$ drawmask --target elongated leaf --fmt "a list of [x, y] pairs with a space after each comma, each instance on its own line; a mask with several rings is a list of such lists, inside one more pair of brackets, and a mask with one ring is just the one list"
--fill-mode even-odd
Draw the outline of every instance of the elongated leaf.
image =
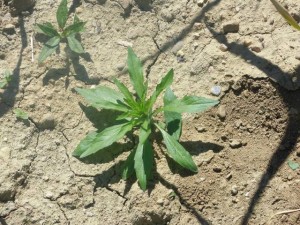
[[85, 27], [86, 22], [77, 22], [79, 23], [75, 23], [69, 26], [64, 30], [62, 35], [65, 37], [67, 37], [74, 34], [81, 32], [84, 30], [84, 25]]
[[131, 81], [136, 92], [140, 99], [144, 99], [143, 98], [146, 92], [146, 86], [145, 88], [144, 83], [143, 70], [142, 65], [140, 61], [133, 51], [129, 46], [128, 51], [128, 59], [127, 61], [128, 65], [128, 69]]
[[36, 24], [41, 31], [46, 35], [50, 37], [59, 36], [59, 33], [54, 29], [52, 25], [50, 26], [49, 27], [49, 23], [41, 24], [37, 24], [39, 23]]
[[71, 35], [67, 37], [68, 44], [71, 50], [79, 54], [84, 53], [84, 50], [81, 44], [75, 37], [75, 35]]
[[36, 24], [38, 27], [42, 32], [43, 33], [48, 36], [52, 37], [56, 36], [60, 36], [58, 32], [55, 30], [51, 24], [49, 26], [49, 23], [44, 23], [46, 24]]
[[133, 108], [135, 108], [137, 105], [137, 103], [136, 103], [132, 94], [128, 89], [123, 83], [116, 79], [114, 79], [114, 82], [118, 88], [125, 97], [126, 102]]
[[[164, 111], [165, 122], [166, 124], [167, 132], [177, 140], [179, 140], [181, 135], [182, 129], [182, 117], [180, 113], [174, 112]], [[164, 105], [166, 106], [172, 102], [173, 101], [177, 99], [173, 92], [170, 88], [167, 88], [164, 97]]]
[[161, 81], [156, 87], [156, 88], [150, 99], [149, 108], [151, 108], [155, 102], [157, 98], [163, 90], [170, 86], [173, 81], [173, 69], [171, 69]]
[[177, 142], [175, 138], [170, 135], [160, 127], [156, 124], [155, 124], [162, 134], [167, 150], [168, 155], [184, 168], [188, 169], [193, 172], [197, 172], [199, 170], [198, 169], [191, 156], [184, 148], [179, 142]]
[[142, 190], [146, 190], [147, 186], [147, 181], [151, 176], [151, 174], [154, 162], [153, 150], [151, 145], [149, 141], [147, 140], [143, 143], [145, 144], [139, 143], [134, 157], [134, 167], [138, 181]]
[[81, 22], [77, 15], [75, 14], [74, 13], [73, 24], [75, 24]]
[[173, 101], [167, 105], [163, 107], [164, 112], [165, 111], [168, 111], [180, 113], [186, 112], [191, 113], [200, 112], [205, 110], [219, 103], [218, 102], [217, 100], [209, 99], [203, 97], [191, 96], [185, 96], [183, 99], [179, 100], [177, 99]]
[[277, 10], [284, 18], [289, 24], [298, 30], [300, 30], [300, 26], [298, 24], [295, 20], [281, 4], [276, 0], [270, 0], [273, 4]]
[[136, 151], [137, 150], [135, 150], [131, 151], [131, 152], [127, 158], [127, 159], [124, 164], [122, 175], [122, 179], [126, 180], [127, 179], [133, 175], [134, 171], [134, 158]]
[[67, 4], [67, 0], [62, 0], [58, 8], [56, 15], [57, 22], [59, 26], [60, 29], [63, 29], [65, 26], [66, 22], [68, 18], [68, 11]]
[[59, 45], [60, 39], [60, 37], [56, 36], [54, 37], [53, 37], [47, 42], [46, 43], [42, 49], [40, 54], [39, 55], [38, 60], [40, 64], [42, 62], [55, 51]]
[[76, 88], [76, 91], [85, 98], [88, 103], [95, 107], [99, 109], [101, 108], [106, 109], [110, 109], [119, 111], [126, 112], [129, 110], [128, 108], [123, 101], [124, 97], [122, 94], [110, 88], [103, 86], [98, 86], [98, 87], [91, 89], [86, 89]]
[[139, 143], [143, 144], [148, 138], [151, 132], [150, 121], [151, 120], [147, 119], [142, 123], [140, 130], [139, 137]]
[[94, 133], [89, 134], [82, 140], [73, 153], [74, 156], [78, 156], [81, 158], [83, 158], [90, 155], [95, 153], [109, 146], [115, 142], [119, 140], [129, 131], [133, 128], [133, 126], [131, 122], [127, 122], [122, 124], [112, 126], [105, 129], [99, 133], [92, 132]]

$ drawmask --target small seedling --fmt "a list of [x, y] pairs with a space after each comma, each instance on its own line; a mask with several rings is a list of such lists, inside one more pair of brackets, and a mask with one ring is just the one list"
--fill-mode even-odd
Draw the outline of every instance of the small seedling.
[[300, 27], [296, 21], [282, 5], [276, 0], [270, 0], [273, 4], [277, 10], [284, 18], [288, 23], [296, 29], [300, 31]]
[[84, 50], [80, 42], [76, 39], [75, 35], [78, 33], [83, 31], [86, 23], [79, 20], [79, 19], [75, 14], [73, 24], [66, 26], [67, 21], [69, 16], [68, 15], [67, 0], [62, 0], [58, 8], [56, 13], [56, 17], [59, 29], [57, 31], [52, 24], [48, 22], [43, 24], [37, 24], [38, 31], [50, 37], [51, 37], [45, 44], [41, 51], [41, 52], [38, 58], [39, 63], [41, 63], [49, 56], [54, 52], [55, 52], [58, 47], [60, 42], [67, 40], [67, 44], [72, 51], [79, 54], [84, 53]]
[[20, 119], [24, 120], [28, 120], [29, 116], [28, 118], [28, 114], [21, 109], [17, 108], [18, 109], [14, 109], [13, 111], [17, 118]]
[[[218, 101], [202, 97], [190, 96], [186, 96], [181, 99], [177, 99], [173, 92], [169, 87], [173, 81], [173, 68], [169, 71], [156, 87], [151, 96], [147, 99], [148, 82], [144, 80], [142, 64], [130, 47], [128, 50], [128, 69], [131, 82], [136, 93], [131, 93], [127, 87], [117, 79], [113, 80], [120, 92], [114, 90], [108, 87], [101, 86], [91, 89], [86, 89], [76, 88], [77, 92], [84, 97], [89, 104], [98, 109], [102, 109], [115, 110], [121, 113], [116, 119], [116, 124], [101, 131], [93, 132], [87, 135], [79, 144], [73, 153], [75, 157], [83, 158], [100, 151], [105, 151], [105, 148], [124, 137], [129, 131], [139, 131], [138, 145], [132, 150], [124, 164], [123, 174], [122, 175], [123, 179], [127, 179], [135, 173], [141, 188], [145, 190], [147, 186], [147, 182], [151, 177], [154, 164], [154, 151], [151, 144], [150, 137], [156, 128], [162, 135], [166, 149], [167, 155], [184, 168], [196, 173], [198, 169], [191, 156], [178, 141], [181, 135], [182, 125], [182, 120], [181, 113], [187, 112], [190, 113], [201, 112], [218, 103]], [[153, 107], [159, 95], [165, 90], [164, 99], [164, 105], [156, 108]], [[164, 116], [164, 122], [160, 122], [157, 117], [162, 112]]]
[[3, 73], [4, 79], [0, 81], [0, 89], [2, 89], [6, 87], [11, 80], [12, 78], [12, 73], [9, 71], [7, 70]]

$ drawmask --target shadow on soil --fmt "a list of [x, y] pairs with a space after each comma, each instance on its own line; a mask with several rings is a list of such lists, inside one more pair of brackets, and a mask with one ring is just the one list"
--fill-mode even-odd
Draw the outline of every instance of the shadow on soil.
[[8, 225], [5, 220], [6, 219], [4, 219], [0, 217], [0, 225]]
[[[1, 109], [0, 112], [0, 117], [1, 117], [9, 111], [11, 107], [13, 107], [15, 103], [16, 99], [16, 95], [17, 95], [19, 91], [20, 75], [20, 67], [22, 63], [22, 58], [24, 49], [27, 47], [28, 43], [27, 36], [24, 24], [23, 16], [19, 16], [18, 19], [19, 24], [20, 28], [21, 42], [21, 47], [18, 60], [15, 68], [12, 73], [12, 78], [1, 96], [0, 96], [4, 103], [0, 102]], [[10, 107], [2, 107], [3, 104], [5, 104]]]
[[[245, 46], [234, 42], [229, 43], [226, 37], [223, 33], [218, 33], [209, 25], [213, 24], [205, 21], [206, 26], [214, 37], [218, 42], [227, 46], [229, 51], [234, 54], [249, 62], [263, 72], [270, 78], [277, 81], [282, 87], [277, 84], [270, 82], [277, 90], [277, 92], [281, 97], [287, 108], [293, 108], [300, 112], [300, 99], [299, 101], [300, 91], [288, 91], [291, 90], [295, 90], [299, 88], [300, 76], [300, 66], [295, 70], [294, 74], [285, 73], [278, 66], [263, 58], [255, 54]], [[278, 147], [275, 149], [273, 154], [268, 163], [267, 168], [262, 176], [260, 181], [254, 194], [250, 201], [248, 208], [242, 218], [241, 225], [247, 225], [254, 211], [255, 207], [258, 203], [262, 195], [270, 181], [290, 155], [295, 149], [300, 129], [300, 121], [298, 116], [290, 114], [288, 120], [285, 132]], [[293, 76], [297, 78], [295, 83], [292, 79]]]

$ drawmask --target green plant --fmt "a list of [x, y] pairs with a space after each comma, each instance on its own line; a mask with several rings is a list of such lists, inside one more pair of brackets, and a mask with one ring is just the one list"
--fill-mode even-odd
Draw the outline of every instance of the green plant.
[[21, 109], [17, 108], [13, 110], [14, 113], [18, 119], [27, 120], [29, 119], [28, 114], [24, 111]]
[[[178, 141], [180, 137], [182, 128], [182, 122], [181, 113], [188, 112], [188, 113], [201, 112], [212, 106], [216, 105], [218, 101], [201, 97], [191, 96], [186, 96], [181, 99], [177, 99], [172, 91], [169, 87], [173, 80], [173, 68], [169, 71], [156, 87], [151, 96], [147, 99], [148, 86], [148, 82], [144, 80], [142, 64], [131, 48], [128, 48], [128, 68], [130, 79], [136, 94], [132, 94], [126, 86], [118, 80], [114, 78], [114, 82], [120, 92], [104, 86], [99, 86], [93, 89], [86, 89], [76, 88], [77, 92], [84, 97], [89, 104], [98, 109], [102, 109], [115, 110], [121, 113], [116, 119], [116, 124], [103, 130], [90, 133], [81, 141], [73, 153], [73, 156], [83, 158], [91, 155], [99, 151], [103, 151], [109, 146], [120, 139], [130, 131], [134, 131], [138, 130], [139, 134], [138, 144], [130, 153], [124, 165], [122, 177], [126, 179], [135, 173], [141, 187], [145, 191], [147, 182], [150, 178], [154, 163], [154, 152], [150, 140], [150, 136], [156, 128], [161, 132], [166, 148], [166, 153], [176, 162], [183, 167], [193, 172], [197, 172], [197, 167], [191, 156]], [[164, 105], [154, 109], [154, 105], [158, 97], [166, 89], [164, 97]], [[161, 112], [164, 115], [165, 123], [159, 121], [157, 117]]]
[[3, 72], [4, 79], [0, 81], [0, 89], [2, 89], [6, 87], [11, 80], [12, 78], [12, 73], [10, 71], [6, 70], [5, 70], [4, 74]]
[[54, 27], [51, 23], [47, 22], [43, 24], [37, 24], [38, 31], [50, 37], [51, 37], [44, 45], [38, 58], [39, 63], [43, 62], [46, 58], [52, 54], [58, 47], [60, 42], [67, 40], [67, 44], [72, 51], [79, 54], [84, 53], [84, 50], [80, 42], [76, 39], [75, 35], [78, 33], [83, 31], [86, 23], [79, 20], [79, 19], [75, 14], [74, 17], [73, 24], [66, 26], [67, 21], [69, 16], [68, 15], [67, 0], [62, 0], [58, 8], [56, 13], [56, 17], [58, 25], [58, 30], [54, 28]]
[[296, 29], [300, 31], [300, 27], [296, 21], [282, 5], [276, 0], [270, 0], [273, 4], [277, 10], [284, 18], [288, 23]]

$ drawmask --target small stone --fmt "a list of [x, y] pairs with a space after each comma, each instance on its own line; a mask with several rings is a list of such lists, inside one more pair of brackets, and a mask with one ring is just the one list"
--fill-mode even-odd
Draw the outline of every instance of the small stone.
[[163, 206], [164, 202], [164, 199], [160, 198], [161, 199], [158, 199], [156, 203], [159, 205]]
[[52, 192], [48, 191], [47, 191], [44, 196], [46, 198], [52, 200], [54, 199], [54, 194]]
[[239, 30], [239, 22], [237, 21], [229, 21], [223, 24], [223, 29], [224, 33], [237, 33]]
[[40, 121], [39, 120], [38, 127], [41, 129], [54, 129], [56, 125], [56, 122], [54, 116], [50, 113], [48, 113], [44, 115]]
[[195, 127], [198, 132], [201, 133], [206, 132], [207, 131], [205, 127]]
[[12, 24], [8, 24], [4, 26], [6, 27], [3, 28], [3, 32], [8, 34], [11, 35], [15, 33], [15, 26]]
[[224, 120], [226, 116], [226, 109], [225, 105], [220, 105], [218, 109], [217, 114], [220, 119]]
[[211, 162], [215, 155], [216, 154], [212, 151], [214, 150], [211, 150], [207, 151], [201, 154], [201, 160], [202, 164], [204, 162], [208, 164]]
[[81, 7], [77, 7], [76, 9], [76, 13], [79, 14], [83, 12], [83, 8]]
[[86, 212], [87, 217], [93, 217], [94, 215], [94, 213], [89, 211]]
[[234, 185], [233, 187], [232, 185], [231, 191], [231, 195], [234, 196], [238, 194], [238, 189], [236, 185]]
[[132, 43], [127, 41], [120, 40], [116, 42], [118, 43], [116, 44], [118, 44], [125, 47], [131, 47], [134, 45]]
[[247, 38], [243, 41], [243, 45], [247, 47], [251, 45], [253, 42], [251, 39]]
[[219, 96], [220, 95], [222, 90], [221, 86], [215, 85], [217, 86], [213, 86], [211, 89], [211, 94], [215, 96]]
[[229, 145], [230, 145], [231, 148], [238, 148], [242, 147], [242, 142], [240, 140], [232, 139]]
[[213, 167], [213, 171], [217, 173], [220, 173], [222, 170], [223, 169], [219, 166], [216, 165]]
[[238, 204], [238, 199], [234, 198], [236, 199], [232, 199], [232, 202], [236, 204], [237, 202]]
[[197, 2], [196, 0], [197, 4], [199, 7], [203, 7], [204, 3], [205, 5], [205, 0], [197, 0]]
[[125, 65], [121, 63], [119, 65], [118, 63], [116, 67], [118, 71], [122, 71], [124, 69]]
[[167, 22], [171, 22], [173, 21], [175, 17], [173, 13], [168, 9], [163, 9], [161, 12], [161, 16], [163, 20]]
[[251, 44], [250, 47], [251, 50], [257, 53], [261, 52], [263, 48], [263, 45], [260, 43], [253, 43], [255, 44]]
[[232, 178], [232, 174], [230, 172], [226, 177], [227, 180], [230, 180]]
[[219, 49], [223, 52], [224, 52], [228, 51], [228, 47], [224, 44], [221, 44], [219, 47]]
[[236, 82], [232, 85], [232, 89], [236, 91], [242, 90], [241, 89], [242, 87], [240, 83], [238, 82]]

